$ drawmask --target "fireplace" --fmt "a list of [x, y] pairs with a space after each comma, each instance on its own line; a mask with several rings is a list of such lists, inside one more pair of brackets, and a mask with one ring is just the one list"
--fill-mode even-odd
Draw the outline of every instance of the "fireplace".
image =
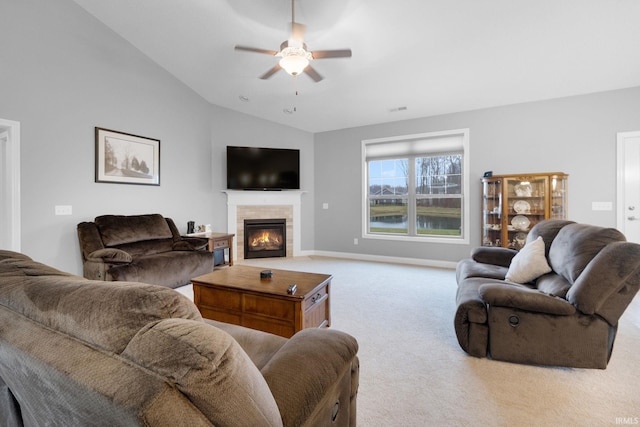
[[275, 257], [286, 257], [286, 219], [244, 219], [244, 259]]

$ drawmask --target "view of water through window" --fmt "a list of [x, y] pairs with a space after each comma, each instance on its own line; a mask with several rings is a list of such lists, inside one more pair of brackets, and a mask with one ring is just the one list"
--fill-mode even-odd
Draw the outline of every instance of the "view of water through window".
[[[434, 229], [438, 230], [459, 229], [461, 224], [460, 218], [434, 217], [417, 215], [417, 225], [419, 230], [425, 230]], [[373, 229], [379, 229], [392, 228], [405, 231], [408, 229], [407, 216], [397, 215], [399, 216], [391, 216], [371, 217], [370, 226]]]
[[[369, 232], [378, 233], [446, 236], [460, 236], [462, 232], [461, 226], [462, 218], [462, 154], [454, 154], [424, 157], [375, 160], [368, 161], [369, 207]], [[409, 204], [414, 208], [410, 211], [415, 213], [415, 218], [409, 215]], [[410, 183], [415, 183], [412, 189]]]

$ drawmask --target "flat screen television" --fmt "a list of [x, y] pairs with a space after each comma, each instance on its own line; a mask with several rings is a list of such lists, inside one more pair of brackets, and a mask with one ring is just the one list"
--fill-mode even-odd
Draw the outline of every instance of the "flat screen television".
[[300, 189], [300, 150], [296, 149], [266, 148], [254, 147], [227, 146], [227, 189], [236, 190], [283, 190]]

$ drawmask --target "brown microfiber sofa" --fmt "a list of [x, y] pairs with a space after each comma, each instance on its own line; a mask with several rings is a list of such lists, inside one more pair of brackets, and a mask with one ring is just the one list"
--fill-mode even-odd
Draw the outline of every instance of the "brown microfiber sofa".
[[519, 363], [584, 368], [606, 368], [611, 355], [619, 319], [636, 294], [640, 285], [640, 245], [628, 242], [618, 230], [560, 220], [546, 220], [535, 225], [528, 234], [525, 248], [541, 237], [544, 244], [540, 249], [540, 257], [545, 259], [551, 271], [524, 283], [516, 283], [505, 279], [517, 252], [511, 249], [495, 247], [481, 247], [474, 250], [471, 258], [460, 261], [457, 266], [457, 308], [454, 323], [459, 344], [468, 353], [474, 356]]
[[207, 249], [207, 239], [182, 237], [171, 218], [166, 218], [159, 214], [148, 214], [144, 215], [105, 215], [96, 217], [93, 222], [83, 222], [77, 225], [77, 230], [83, 264], [84, 278], [109, 281], [133, 281], [159, 285], [175, 288], [189, 283], [192, 278], [212, 271], [214, 264], [213, 256]]
[[252, 426], [354, 426], [356, 421], [356, 395], [359, 377], [356, 339], [347, 334], [331, 329], [305, 329], [289, 339], [233, 325], [203, 320], [194, 304], [181, 294], [165, 287], [140, 283], [95, 281], [68, 274], [34, 261], [24, 254], [0, 250], [0, 425], [5, 427], [28, 426]]

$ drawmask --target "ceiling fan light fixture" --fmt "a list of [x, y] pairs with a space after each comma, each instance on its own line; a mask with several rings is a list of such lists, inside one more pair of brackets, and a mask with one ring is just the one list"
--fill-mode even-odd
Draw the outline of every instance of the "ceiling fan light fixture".
[[301, 73], [309, 64], [311, 57], [311, 53], [302, 48], [294, 47], [289, 47], [283, 48], [279, 54], [282, 58], [280, 59], [279, 64], [287, 73], [293, 76], [296, 76]]
[[269, 78], [282, 69], [294, 77], [302, 73], [306, 73], [316, 84], [324, 78], [310, 65], [311, 60], [327, 58], [344, 58], [351, 57], [351, 49], [329, 50], [316, 50], [312, 52], [308, 50], [304, 40], [305, 26], [295, 21], [295, 0], [291, 0], [291, 37], [287, 40], [281, 43], [279, 51], [236, 45], [234, 50], [254, 52], [264, 54], [272, 55], [280, 58], [279, 62], [258, 78], [265, 80]]

